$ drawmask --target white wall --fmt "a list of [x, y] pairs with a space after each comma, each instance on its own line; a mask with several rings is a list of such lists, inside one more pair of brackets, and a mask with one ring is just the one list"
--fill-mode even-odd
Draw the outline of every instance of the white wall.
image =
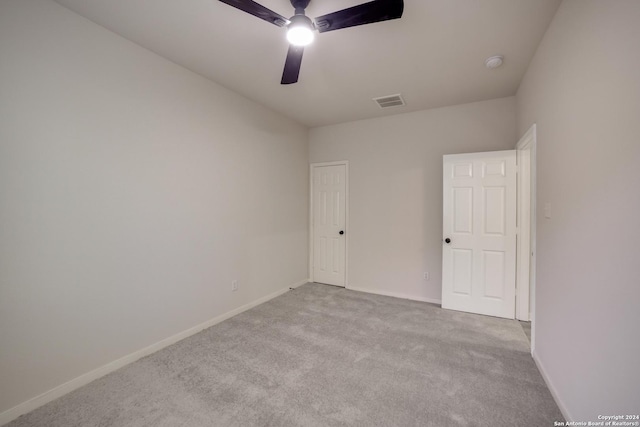
[[[560, 7], [535, 56], [517, 94], [518, 132], [522, 135], [533, 122], [537, 123], [538, 147], [536, 334], [535, 353], [567, 417], [576, 421], [596, 420], [597, 415], [638, 414], [640, 407], [640, 248], [640, 90], [640, 1], [565, 0]], [[551, 204], [551, 219], [544, 219], [545, 203]]]
[[[309, 153], [311, 162], [349, 160], [350, 210], [348, 287], [430, 301], [441, 300], [442, 200], [442, 155], [447, 154], [512, 149], [516, 141], [515, 116], [515, 97], [416, 112], [311, 129]], [[422, 280], [425, 270], [432, 274], [429, 281]]]
[[[0, 413], [80, 375], [137, 350], [307, 278], [308, 182], [307, 129], [123, 39], [48, 0], [1, 0], [0, 9]], [[231, 294], [230, 282], [239, 279], [240, 291]]]

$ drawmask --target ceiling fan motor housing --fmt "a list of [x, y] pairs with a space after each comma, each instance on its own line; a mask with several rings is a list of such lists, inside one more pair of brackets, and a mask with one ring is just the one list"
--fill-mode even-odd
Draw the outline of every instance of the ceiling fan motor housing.
[[314, 31], [315, 27], [312, 20], [305, 15], [303, 14], [297, 14], [290, 18], [289, 28], [290, 27], [301, 25], [307, 27]]
[[310, 2], [310, 0], [291, 0], [291, 3], [295, 10], [296, 15], [297, 14], [304, 14], [304, 11]]

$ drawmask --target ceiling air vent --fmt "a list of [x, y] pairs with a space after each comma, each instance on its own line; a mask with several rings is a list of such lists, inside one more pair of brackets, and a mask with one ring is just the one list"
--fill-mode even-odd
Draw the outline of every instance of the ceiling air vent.
[[391, 95], [372, 99], [377, 103], [380, 108], [387, 108], [399, 106], [404, 106], [405, 102], [400, 94]]

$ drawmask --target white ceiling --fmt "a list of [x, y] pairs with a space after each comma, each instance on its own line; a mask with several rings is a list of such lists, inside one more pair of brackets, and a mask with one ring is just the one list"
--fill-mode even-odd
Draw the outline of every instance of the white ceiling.
[[[215, 0], [55, 0], [59, 3], [118, 34], [230, 89], [311, 127], [514, 95], [532, 57], [561, 0], [405, 0], [404, 14], [401, 19], [317, 34], [316, 41], [305, 50], [299, 83], [281, 86], [280, 81], [288, 46], [285, 37], [285, 30]], [[306, 11], [308, 16], [313, 17], [362, 3], [367, 0], [312, 0]], [[407, 106], [381, 110], [371, 99], [401, 92]], [[287, 17], [294, 14], [289, 0], [257, 0], [263, 5]], [[484, 67], [484, 59], [495, 54], [505, 55], [505, 63], [500, 69], [489, 70]]]

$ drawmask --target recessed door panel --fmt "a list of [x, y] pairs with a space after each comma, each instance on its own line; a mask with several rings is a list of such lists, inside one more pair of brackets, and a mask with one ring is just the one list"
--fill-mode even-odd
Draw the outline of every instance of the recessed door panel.
[[473, 259], [473, 254], [471, 250], [461, 249], [455, 249], [452, 251], [453, 267], [453, 292], [460, 295], [465, 295], [469, 296], [471, 293], [472, 285]]
[[462, 163], [453, 165], [452, 170], [453, 174], [452, 175], [453, 178], [471, 178], [473, 175], [473, 165], [471, 162]]
[[465, 233], [467, 234], [472, 233], [473, 223], [473, 188], [469, 187], [463, 187], [459, 188], [453, 188], [453, 200], [454, 206], [453, 211], [454, 215], [453, 226], [453, 233]]
[[494, 251], [484, 250], [482, 253], [482, 265], [483, 285], [484, 291], [482, 296], [501, 300], [504, 298], [505, 284], [504, 276], [505, 266], [505, 254], [501, 251]]
[[483, 172], [482, 177], [505, 177], [506, 171], [506, 163], [503, 159], [499, 161], [489, 162], [483, 162]]
[[332, 263], [333, 270], [332, 271], [333, 274], [339, 274], [340, 262], [339, 258], [340, 254], [340, 240], [337, 238], [333, 238], [332, 241], [333, 246], [332, 251], [333, 258]]
[[319, 191], [319, 197], [320, 203], [318, 203], [318, 221], [323, 225], [327, 224], [328, 218], [328, 214], [327, 209], [328, 205], [327, 200], [327, 191]]
[[489, 187], [484, 189], [484, 233], [492, 235], [504, 235], [506, 227], [505, 216], [505, 212], [506, 208], [505, 203], [505, 187]]
[[320, 271], [325, 272], [327, 267], [326, 259], [327, 249], [327, 238], [325, 237], [320, 237], [319, 240], [318, 267]]
[[[339, 226], [341, 221], [341, 204], [340, 206], [341, 195], [340, 191], [334, 191], [333, 194], [333, 209], [332, 222], [334, 226]], [[339, 178], [337, 181], [338, 181], [339, 184]]]

